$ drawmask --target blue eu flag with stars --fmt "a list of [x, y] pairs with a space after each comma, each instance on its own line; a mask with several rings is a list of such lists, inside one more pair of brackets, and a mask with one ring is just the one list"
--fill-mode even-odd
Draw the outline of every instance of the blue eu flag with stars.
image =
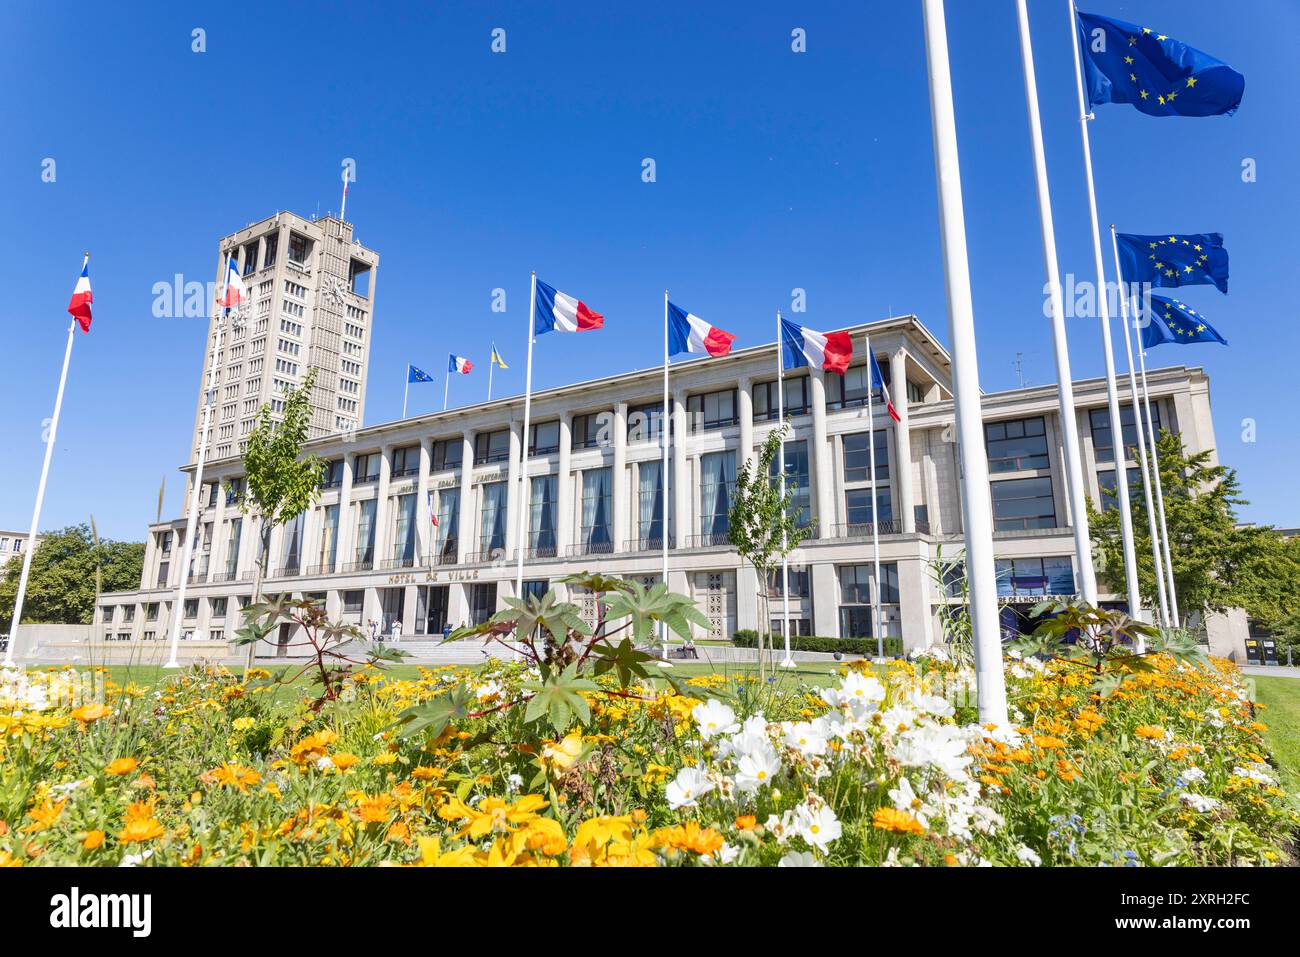
[[1175, 287], [1200, 284], [1213, 284], [1223, 293], [1228, 293], [1229, 259], [1221, 233], [1147, 235], [1119, 233], [1117, 239], [1124, 281], [1128, 283], [1147, 283], [1156, 287]]
[[1085, 86], [1090, 108], [1105, 103], [1126, 103], [1151, 116], [1209, 116], [1235, 113], [1244, 92], [1244, 77], [1226, 64], [1159, 31], [1102, 16], [1078, 12], [1078, 29], [1085, 70]]
[[408, 365], [408, 383], [433, 382], [432, 377], [422, 370], [412, 365]]
[[1149, 308], [1146, 313], [1148, 321], [1141, 330], [1142, 347], [1149, 349], [1164, 343], [1187, 344], [1197, 342], [1217, 342], [1226, 346], [1227, 342], [1196, 310], [1177, 300], [1151, 295]]

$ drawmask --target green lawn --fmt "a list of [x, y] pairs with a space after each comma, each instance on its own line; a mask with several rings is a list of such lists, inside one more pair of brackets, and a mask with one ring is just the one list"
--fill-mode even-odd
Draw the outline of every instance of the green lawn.
[[1266, 739], [1281, 768], [1282, 785], [1291, 795], [1300, 795], [1300, 679], [1270, 676], [1255, 676], [1257, 701], [1267, 706], [1260, 715], [1260, 720], [1269, 727]]

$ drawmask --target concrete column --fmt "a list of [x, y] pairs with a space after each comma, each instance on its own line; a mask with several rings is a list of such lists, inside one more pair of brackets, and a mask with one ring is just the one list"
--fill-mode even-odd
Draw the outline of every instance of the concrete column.
[[355, 455], [344, 454], [343, 474], [339, 496], [339, 512], [335, 554], [335, 571], [339, 566], [351, 563], [354, 548], [355, 530], [355, 520], [351, 503], [355, 463]]
[[391, 509], [389, 499], [392, 457], [394, 446], [390, 443], [381, 447], [380, 469], [377, 487], [375, 517], [376, 526], [375, 533], [375, 567], [379, 568], [385, 562], [392, 557]]
[[478, 549], [478, 534], [474, 524], [473, 480], [474, 466], [474, 443], [472, 434], [467, 431], [464, 435], [460, 478], [459, 531], [457, 553], [458, 563], [465, 563], [467, 555]]
[[737, 458], [738, 471], [754, 460], [754, 433], [752, 390], [752, 378], [744, 377], [738, 382], [737, 401], [737, 408], [739, 423], [739, 448]]
[[919, 557], [900, 558], [897, 564], [901, 634], [905, 653], [915, 648], [923, 648], [932, 643], [931, 630], [932, 616], [930, 610], [931, 600], [928, 585], [929, 572], [925, 562]]
[[891, 471], [898, 494], [898, 509], [901, 514], [902, 529], [905, 534], [915, 532], [915, 496], [909, 425], [909, 405], [907, 393], [906, 362], [905, 351], [901, 347], [890, 355], [891, 380], [892, 386], [890, 393], [900, 420], [894, 426], [896, 461]]
[[682, 390], [672, 394], [672, 441], [673, 517], [676, 546], [680, 549], [688, 546], [691, 537], [697, 530], [693, 522], [690, 501], [691, 482], [687, 472], [686, 444], [689, 439], [686, 409], [686, 395]]
[[835, 482], [831, 466], [830, 449], [827, 436], [825, 385], [825, 371], [810, 370], [809, 380], [811, 389], [813, 434], [811, 462], [818, 538], [828, 538], [833, 536], [835, 519], [833, 496]]
[[627, 402], [618, 402], [614, 409], [612, 470], [611, 468], [613, 520], [611, 531], [614, 552], [623, 551], [629, 536], [630, 518], [629, 493], [626, 462], [627, 434]]
[[526, 493], [519, 488], [522, 440], [522, 419], [510, 422], [510, 435], [507, 477], [506, 557], [513, 557], [516, 547], [523, 547], [523, 543], [518, 542], [520, 513], [518, 509], [525, 507]]
[[214, 540], [212, 545], [209, 566], [209, 575], [224, 571], [225, 550], [227, 538], [224, 522], [226, 517], [225, 494], [221, 486], [221, 478], [217, 478], [218, 489], [217, 498], [212, 521]]
[[448, 595], [447, 620], [454, 629], [462, 624], [467, 624], [469, 619], [469, 608], [467, 587], [463, 583], [448, 583]]
[[835, 565], [819, 562], [809, 566], [810, 574], [810, 583], [813, 611], [812, 632], [818, 636], [839, 637], [839, 589]]
[[429, 503], [431, 456], [429, 440], [421, 439], [419, 446], [419, 469], [416, 487], [416, 540], [417, 544], [416, 561], [417, 567], [432, 567], [434, 535]]
[[576, 540], [576, 530], [574, 526], [574, 500], [571, 470], [571, 448], [572, 444], [571, 417], [570, 413], [562, 413], [559, 422], [559, 436], [556, 517], [556, 536], [557, 548], [564, 555]]
[[[743, 564], [737, 568], [737, 629], [750, 629], [766, 631], [768, 625], [759, 621], [758, 578], [753, 568]], [[779, 605], [774, 604], [773, 609], [779, 609]]]
[[404, 587], [401, 617], [402, 627], [402, 640], [408, 640], [416, 634], [415, 624], [417, 615], [418, 596], [417, 591], [418, 586], [412, 584]]

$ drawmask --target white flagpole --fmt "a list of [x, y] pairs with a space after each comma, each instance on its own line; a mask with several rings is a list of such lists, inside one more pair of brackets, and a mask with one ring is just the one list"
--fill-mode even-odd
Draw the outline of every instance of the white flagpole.
[[408, 370], [404, 387], [403, 412], [402, 418], [405, 419], [407, 415], [407, 406], [409, 394], [409, 388], [411, 372], [411, 365], [408, 363]]
[[[1171, 622], [1174, 628], [1180, 628], [1180, 621], [1174, 577], [1170, 542], [1167, 528], [1157, 447], [1157, 438], [1153, 424], [1151, 405], [1145, 362], [1145, 352], [1139, 339], [1138, 352], [1147, 427], [1147, 435], [1150, 445], [1152, 473], [1155, 479], [1155, 494], [1160, 527]], [[1150, 309], [1149, 298], [1144, 305]]]
[[[664, 323], [663, 408], [660, 425], [662, 457], [661, 465], [661, 570], [663, 583], [666, 589], [668, 585], [668, 560], [669, 542], [668, 538], [669, 516], [669, 483], [668, 478], [671, 429], [670, 425], [669, 362], [668, 291], [664, 290]], [[661, 622], [661, 654], [666, 666], [668, 654], [668, 631], [666, 622]]]
[[963, 467], [960, 479], [965, 547], [976, 669], [980, 723], [1006, 724], [1008, 719], [993, 544], [991, 495], [984, 435], [959, 163], [943, 0], [922, 0], [941, 232], [952, 357], [954, 412]]
[[[1155, 506], [1149, 473], [1140, 399], [1136, 377], [1129, 323], [1128, 301], [1129, 288], [1126, 283], [1118, 252], [1116, 225], [1111, 224], [1110, 228], [1120, 297], [1120, 303], [1132, 406], [1144, 493], [1144, 498], [1152, 547], [1154, 575], [1156, 581], [1161, 623], [1167, 627], [1170, 622], [1167, 595], [1164, 580]], [[1139, 637], [1136, 642], [1137, 653], [1144, 653], [1144, 641]], [[1117, 468], [1117, 482], [1120, 475]]]
[[523, 428], [520, 446], [520, 481], [516, 504], [518, 510], [517, 563], [515, 589], [515, 597], [522, 600], [522, 589], [524, 569], [524, 556], [528, 530], [528, 449], [531, 409], [531, 396], [536, 290], [536, 271], [531, 274], [531, 290], [528, 326], [528, 338]]
[[347, 168], [345, 167], [342, 174], [343, 182], [343, 190], [339, 218], [341, 222], [346, 222], [345, 217], [346, 200], [348, 191], [349, 175]]
[[492, 398], [492, 390], [493, 376], [495, 365], [495, 356], [496, 356], [494, 344], [492, 345], [492, 353], [489, 360], [488, 396], [487, 396], [489, 403]]
[[445, 412], [448, 407], [450, 368], [450, 361], [449, 361], [447, 370], [445, 371], [444, 384], [444, 404], [443, 411]]
[[1095, 605], [1097, 601], [1097, 584], [1093, 565], [1078, 426], [1063, 306], [1053, 220], [1026, 0], [1017, 0], [1020, 41], [1039, 209], [1058, 386], [1058, 406], [1064, 449], [1070, 515], [1073, 532], [1079, 589], [1084, 601]]
[[1127, 477], [1119, 475], [1124, 469], [1125, 455], [1113, 356], [1110, 318], [1088, 128], [1092, 115], [1086, 108], [1074, 0], [1067, 0], [1069, 7], [1069, 24], [1076, 79], [1080, 128], [1096, 276], [1096, 300], [1101, 327], [1107, 386], [1109, 416], [1116, 473], [1117, 506], [1120, 512], [1121, 537], [1128, 609], [1130, 615], [1138, 619], [1141, 614]]
[[[164, 667], [170, 669], [179, 668], [178, 651], [190, 567], [193, 554], [194, 539], [197, 532], [204, 466], [205, 466], [212, 411], [215, 405], [216, 375], [224, 326], [225, 307], [218, 305], [211, 359], [208, 371], [195, 468], [187, 509], [187, 520], [181, 560], [180, 577], [170, 627], [170, 641], [169, 658]], [[226, 269], [227, 287], [231, 262], [228, 252]]]
[[[77, 320], [73, 316], [70, 322], [65, 352], [53, 415], [51, 420], [33, 514], [12, 615], [9, 638], [4, 659], [5, 666], [13, 665], [19, 634], [19, 629], [33, 553], [36, 547], [40, 517], [65, 389]], [[88, 251], [83, 261], [83, 272], [88, 262]]]
[[876, 461], [874, 451], [874, 418], [873, 395], [874, 391], [872, 365], [874, 361], [869, 335], [865, 336], [867, 360], [868, 392], [867, 396], [869, 461], [871, 480], [871, 517], [873, 561], [873, 591], [872, 599], [873, 617], [873, 631], [877, 641], [877, 663], [884, 663], [883, 638], [880, 605], [883, 592], [881, 580], [881, 570], [878, 529], [879, 523], [876, 475]]
[[[778, 425], [781, 437], [779, 449], [779, 492], [784, 503], [786, 487], [785, 440], [783, 365], [781, 326], [781, 313], [776, 310], [776, 347], [778, 370]], [[795, 668], [796, 664], [792, 656], [790, 627], [789, 576], [788, 558], [786, 551], [789, 541], [783, 530], [782, 541], [782, 567], [784, 658], [780, 664], [784, 668]], [[770, 630], [770, 621], [761, 624]], [[747, 456], [751, 450], [742, 450]], [[768, 587], [765, 581], [762, 586]]]

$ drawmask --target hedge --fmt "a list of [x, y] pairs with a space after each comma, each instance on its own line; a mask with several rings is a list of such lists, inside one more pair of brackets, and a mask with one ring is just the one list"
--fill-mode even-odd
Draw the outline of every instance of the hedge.
[[[844, 638], [821, 636], [791, 636], [791, 650], [799, 651], [875, 655], [879, 649], [875, 638]], [[758, 634], [755, 630], [742, 629], [735, 632], [732, 637], [733, 644], [739, 647], [750, 648], [757, 647]], [[884, 654], [888, 657], [901, 657], [903, 653], [902, 639], [897, 637], [886, 637], [883, 641]], [[784, 648], [784, 636], [769, 635], [770, 647]]]

